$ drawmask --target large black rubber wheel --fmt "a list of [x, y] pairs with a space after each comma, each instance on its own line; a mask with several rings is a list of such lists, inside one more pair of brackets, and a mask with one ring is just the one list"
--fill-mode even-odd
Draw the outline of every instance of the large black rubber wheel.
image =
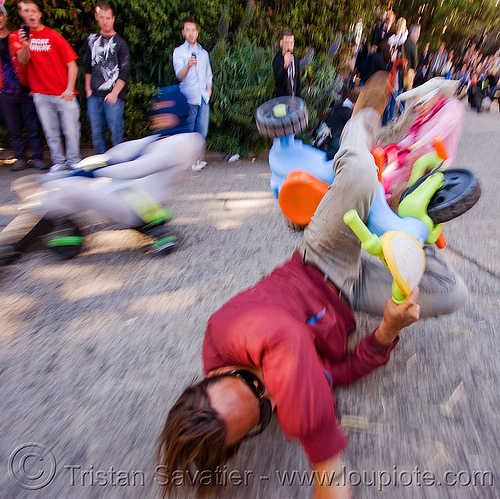
[[431, 199], [427, 209], [428, 214], [435, 224], [443, 223], [453, 219], [463, 214], [476, 204], [481, 194], [480, 184], [476, 176], [469, 170], [457, 168], [452, 168], [444, 171], [444, 183], [442, 187], [438, 189]]
[[49, 234], [49, 238], [46, 243], [51, 252], [62, 259], [71, 259], [78, 255], [82, 250], [84, 238], [81, 232], [76, 224], [70, 220], [66, 219], [60, 219], [55, 222], [56, 225], [53, 231]]
[[[283, 96], [268, 101], [264, 103], [257, 109], [255, 117], [258, 131], [263, 136], [271, 138], [276, 138], [291, 135], [295, 135], [306, 128], [308, 121], [308, 115], [305, 103], [302, 99], [297, 97]], [[285, 116], [276, 116], [275, 113], [276, 106], [285, 105], [286, 111]]]

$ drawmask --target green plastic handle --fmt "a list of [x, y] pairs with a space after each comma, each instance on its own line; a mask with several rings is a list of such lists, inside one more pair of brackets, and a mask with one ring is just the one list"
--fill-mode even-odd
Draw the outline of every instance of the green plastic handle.
[[399, 287], [395, 280], [393, 280], [392, 287], [392, 295], [394, 303], [398, 305], [404, 303], [409, 297], [409, 296], [403, 293]]
[[359, 216], [356, 210], [350, 210], [344, 214], [344, 221], [352, 230], [362, 243], [362, 247], [372, 255], [379, 256], [382, 251], [382, 245], [379, 237], [369, 231], [369, 230]]
[[437, 152], [431, 152], [422, 156], [416, 160], [413, 166], [411, 175], [407, 185], [408, 188], [412, 185], [428, 171], [432, 170], [438, 166], [443, 163], [443, 159], [438, 156]]
[[[363, 248], [371, 254], [380, 257], [385, 264], [382, 248], [382, 244], [380, 238], [369, 231], [369, 230], [359, 216], [356, 210], [350, 210], [344, 214], [344, 221], [351, 229], [360, 240]], [[392, 287], [392, 293], [393, 301], [397, 304], [404, 303], [409, 297], [403, 293], [397, 284], [395, 280], [393, 280]]]

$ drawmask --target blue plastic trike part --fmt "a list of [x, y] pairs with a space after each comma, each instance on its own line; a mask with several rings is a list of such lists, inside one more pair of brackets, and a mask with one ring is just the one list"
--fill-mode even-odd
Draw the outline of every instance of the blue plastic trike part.
[[388, 231], [394, 231], [405, 232], [422, 244], [426, 241], [429, 235], [429, 229], [425, 223], [417, 218], [410, 216], [401, 217], [395, 214], [388, 205], [386, 200], [383, 185], [379, 184], [375, 198], [370, 210], [367, 223], [369, 231], [378, 236]]
[[273, 145], [269, 153], [269, 164], [272, 172], [270, 184], [274, 195], [278, 200], [278, 195], [282, 184], [286, 177], [291, 171], [302, 170], [329, 184], [333, 182], [334, 177], [333, 168], [333, 160], [327, 162], [327, 156], [325, 152], [304, 143], [300, 140], [295, 139], [293, 135], [289, 135], [284, 137], [274, 139]]

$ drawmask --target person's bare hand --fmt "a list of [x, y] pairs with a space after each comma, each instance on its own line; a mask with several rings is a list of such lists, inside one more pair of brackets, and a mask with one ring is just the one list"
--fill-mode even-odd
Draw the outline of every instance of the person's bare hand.
[[292, 63], [293, 59], [293, 55], [291, 52], [287, 52], [284, 57], [284, 67], [287, 68]]
[[197, 57], [192, 55], [188, 61], [188, 67], [190, 68], [197, 65]]
[[410, 296], [404, 303], [398, 305], [393, 301], [392, 297], [388, 299], [385, 306], [383, 319], [375, 334], [378, 340], [382, 343], [390, 343], [394, 341], [402, 329], [410, 325], [419, 320], [420, 316], [420, 307], [417, 302], [419, 292], [418, 287], [415, 287]]
[[114, 92], [110, 92], [110, 93], [106, 95], [104, 99], [107, 103], [112, 104], [116, 104], [118, 97]]
[[67, 89], [61, 94], [60, 99], [63, 99], [67, 101], [72, 101], [74, 97], [74, 92], [70, 90]]
[[27, 38], [25, 31], [22, 29], [21, 28], [18, 32], [18, 36], [19, 40], [25, 48], [29, 48], [30, 40], [29, 35]]

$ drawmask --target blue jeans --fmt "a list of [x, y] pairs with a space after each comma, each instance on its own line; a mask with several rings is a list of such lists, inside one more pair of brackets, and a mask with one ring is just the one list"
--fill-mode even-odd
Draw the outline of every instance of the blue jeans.
[[26, 127], [31, 155], [31, 159], [42, 159], [43, 143], [40, 124], [34, 104], [31, 96], [27, 94], [15, 95], [0, 93], [0, 110], [2, 114], [9, 133], [9, 137], [13, 153], [16, 159], [27, 160], [25, 148], [25, 143], [22, 131], [23, 123]]
[[[80, 107], [75, 96], [72, 101], [67, 101], [58, 95], [49, 95], [34, 93], [33, 98], [37, 113], [41, 123], [49, 148], [53, 165], [65, 165], [70, 168], [81, 160], [79, 143], [80, 135], [80, 124], [79, 120], [80, 112]], [[63, 143], [61, 135], [61, 128], [64, 135], [66, 147], [66, 153], [63, 149]]]
[[209, 104], [202, 97], [201, 101], [201, 105], [195, 105], [189, 104], [189, 110], [188, 121], [190, 124], [190, 131], [197, 132], [201, 134], [205, 139], [208, 133], [209, 119]]
[[87, 116], [90, 123], [92, 135], [92, 141], [94, 149], [98, 154], [104, 153], [107, 149], [105, 134], [107, 126], [110, 129], [112, 146], [116, 145], [123, 142], [123, 114], [125, 103], [124, 99], [117, 99], [116, 104], [111, 104], [105, 101], [102, 96], [91, 95], [87, 100]]

